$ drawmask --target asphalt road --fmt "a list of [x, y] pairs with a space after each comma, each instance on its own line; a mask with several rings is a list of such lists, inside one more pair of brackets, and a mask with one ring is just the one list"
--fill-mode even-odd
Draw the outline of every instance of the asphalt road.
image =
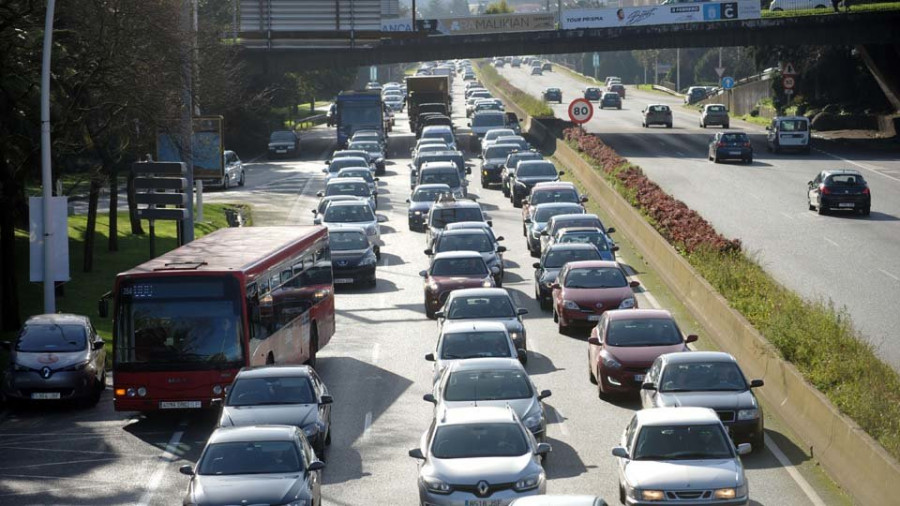
[[[337, 333], [329, 345], [319, 353], [318, 369], [333, 394], [333, 443], [327, 454], [323, 493], [327, 505], [416, 505], [417, 462], [407, 456], [431, 420], [432, 408], [421, 396], [430, 391], [432, 367], [423, 357], [434, 348], [437, 325], [424, 317], [422, 280], [417, 273], [426, 266], [424, 235], [408, 231], [406, 217], [408, 154], [392, 159], [378, 189], [383, 245], [376, 289], [341, 289], [337, 295]], [[94, 409], [34, 409], [0, 415], [0, 504], [105, 504], [167, 505], [180, 503], [189, 479], [176, 471], [180, 465], [195, 462], [214, 423], [214, 416], [193, 412], [141, 416], [113, 412], [110, 391]], [[547, 467], [549, 493], [595, 493], [613, 503], [617, 497], [615, 463], [610, 451], [639, 403], [635, 400], [601, 401], [587, 378], [585, 339], [559, 335], [549, 313], [541, 311], [533, 298], [531, 259], [521, 232], [520, 213], [496, 190], [482, 190], [474, 178], [469, 190], [492, 218], [496, 232], [507, 239], [505, 286], [529, 313], [526, 317], [530, 355], [527, 369], [539, 389], [552, 389], [553, 395], [546, 400], [549, 440], [553, 448]], [[316, 128], [307, 135], [307, 153], [302, 160], [249, 164], [247, 187], [209, 194], [208, 199], [253, 203], [256, 225], [310, 224], [315, 192], [323, 185], [322, 166], [334, 132]], [[813, 493], [824, 500], [814, 503], [788, 470], [767, 450], [744, 458], [754, 505], [840, 504], [841, 499], [811, 480]], [[770, 427], [768, 438], [790, 455], [803, 455], [785, 436]], [[393, 153], [407, 153], [413, 136], [398, 132], [390, 138]], [[657, 299], [648, 291], [637, 294], [641, 307], [652, 307]], [[397, 129], [405, 132], [401, 117]]]
[[[900, 294], [900, 154], [839, 147], [814, 140], [812, 155], [767, 153], [764, 127], [733, 120], [731, 129], [747, 131], [754, 145], [754, 164], [729, 163], [715, 164], [707, 160], [708, 139], [719, 127], [699, 128], [699, 113], [682, 107], [682, 99], [661, 93], [640, 91], [629, 85], [622, 110], [595, 108], [593, 119], [585, 127], [633, 163], [639, 165], [654, 182], [709, 220], [725, 236], [742, 239], [744, 246], [778, 281], [807, 298], [833, 301], [837, 307], [845, 307], [865, 339], [875, 347], [877, 354], [896, 369], [900, 369], [900, 313], [896, 309]], [[807, 209], [806, 185], [821, 169], [859, 169], [869, 183], [873, 197], [871, 215], [835, 214], [820, 216]], [[552, 106], [557, 117], [567, 118], [567, 103], [580, 96], [586, 85], [565, 72], [548, 72], [541, 76], [528, 76], [525, 69], [506, 68], [499, 71], [519, 88], [539, 98], [542, 90], [551, 85], [563, 89], [564, 104]], [[674, 111], [674, 128], [641, 128], [641, 110], [649, 103], [667, 103]]]

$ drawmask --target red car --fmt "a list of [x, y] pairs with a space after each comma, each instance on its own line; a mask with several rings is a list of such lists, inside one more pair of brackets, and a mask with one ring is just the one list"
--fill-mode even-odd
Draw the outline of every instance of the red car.
[[626, 99], [626, 89], [624, 85], [620, 84], [612, 84], [607, 87], [607, 92], [613, 92], [618, 93], [622, 99]]
[[556, 281], [551, 287], [552, 293], [554, 321], [558, 323], [559, 332], [565, 335], [569, 328], [576, 327], [587, 328], [595, 326], [605, 311], [612, 309], [630, 309], [638, 306], [633, 290], [641, 284], [636, 281], [628, 281], [624, 271], [616, 261], [589, 260], [567, 263], [560, 272]]
[[424, 294], [425, 311], [428, 318], [434, 319], [436, 311], [441, 308], [452, 290], [464, 288], [484, 288], [495, 287], [493, 275], [499, 273], [499, 269], [494, 265], [495, 272], [488, 268], [480, 253], [473, 251], [451, 251], [436, 254], [433, 258], [430, 268], [419, 273], [425, 279]]
[[688, 351], [687, 344], [697, 340], [696, 334], [684, 337], [671, 314], [667, 310], [645, 309], [613, 310], [605, 312], [591, 333], [588, 343], [588, 363], [591, 382], [597, 384], [600, 398], [612, 393], [624, 393], [633, 394], [639, 392], [646, 373], [656, 358], [667, 353]]

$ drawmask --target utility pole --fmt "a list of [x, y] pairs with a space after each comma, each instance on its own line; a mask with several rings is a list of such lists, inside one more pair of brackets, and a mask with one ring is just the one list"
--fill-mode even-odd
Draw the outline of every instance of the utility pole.
[[186, 217], [182, 222], [180, 244], [185, 244], [194, 240], [193, 183], [193, 148], [192, 144], [193, 136], [193, 96], [194, 38], [194, 25], [193, 0], [182, 0], [180, 19], [183, 37], [182, 60], [182, 113], [180, 123], [181, 157], [187, 168], [186, 175], [187, 210]]
[[55, 286], [51, 258], [51, 239], [54, 233], [51, 208], [52, 188], [50, 117], [50, 68], [52, 48], [52, 35], [54, 23], [55, 0], [48, 0], [45, 21], [45, 29], [43, 43], [40, 110], [41, 114], [41, 144], [43, 245], [43, 289], [44, 313], [56, 313], [55, 296]]
[[676, 48], [676, 92], [680, 92], [681, 87], [680, 82], [680, 48]]

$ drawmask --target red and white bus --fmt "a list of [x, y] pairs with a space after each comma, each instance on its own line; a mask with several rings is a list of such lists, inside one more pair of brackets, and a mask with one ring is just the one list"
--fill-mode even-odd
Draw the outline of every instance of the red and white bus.
[[[335, 331], [334, 289], [327, 229], [320, 226], [306, 227], [255, 227], [222, 229], [117, 275], [113, 292], [114, 330], [113, 358], [115, 409], [119, 411], [151, 411], [161, 409], [207, 408], [223, 395], [240, 367], [265, 364], [314, 364], [317, 352], [328, 343]], [[106, 302], [101, 300], [101, 313], [105, 312]]]

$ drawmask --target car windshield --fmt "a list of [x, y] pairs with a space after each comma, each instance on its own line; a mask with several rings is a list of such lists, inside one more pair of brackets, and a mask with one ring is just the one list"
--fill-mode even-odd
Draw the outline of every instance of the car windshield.
[[329, 233], [329, 242], [332, 250], [338, 251], [357, 250], [367, 249], [369, 245], [366, 234], [360, 231], [346, 231], [336, 230]]
[[361, 141], [369, 141], [373, 142], [380, 143], [380, 135], [376, 132], [357, 132], [351, 137], [351, 142], [354, 143]]
[[370, 206], [367, 203], [362, 205], [331, 205], [326, 208], [324, 216], [324, 221], [334, 223], [372, 222], [375, 221], [375, 217]]
[[483, 216], [480, 208], [474, 207], [454, 207], [448, 208], [436, 209], [432, 211], [430, 226], [434, 228], [442, 228], [451, 223], [463, 221], [483, 221]]
[[[431, 152], [445, 151], [449, 149], [448, 145], [442, 142], [443, 143], [428, 143], [422, 145], [416, 150], [417, 154], [421, 154]], [[421, 166], [421, 163], [417, 164]]]
[[[462, 155], [457, 152], [451, 152], [453, 153], [435, 154], [421, 157], [418, 162], [419, 168], [423, 163], [442, 162], [450, 162], [454, 164], [459, 172], [465, 168], [465, 161]], [[448, 151], [448, 148], [445, 147], [436, 151]]]
[[329, 172], [336, 173], [341, 169], [349, 167], [355, 167], [368, 168], [368, 164], [365, 159], [357, 157], [345, 157], [343, 158], [339, 158], [333, 159], [329, 165]]
[[431, 273], [432, 276], [441, 276], [446, 277], [450, 276], [483, 277], [487, 276], [488, 272], [485, 263], [479, 255], [478, 257], [455, 258], [444, 258], [435, 260], [432, 266]]
[[87, 339], [84, 325], [66, 324], [28, 324], [22, 330], [16, 343], [16, 350], [20, 352], [70, 352], [81, 351], [86, 348]]
[[664, 368], [658, 389], [663, 392], [696, 391], [743, 391], [748, 388], [742, 373], [736, 363], [730, 362], [699, 362], [693, 363], [670, 364]]
[[664, 105], [656, 105], [648, 107], [650, 112], [661, 113], [667, 112], [669, 111], [669, 107]]
[[448, 193], [450, 191], [449, 187], [445, 188], [432, 188], [424, 189], [418, 188], [414, 193], [411, 200], [415, 202], [433, 202], [442, 194]]
[[422, 139], [435, 139], [440, 140], [444, 142], [448, 145], [453, 144], [455, 141], [453, 133], [448, 131], [433, 131], [433, 132], [422, 133]]
[[430, 452], [433, 457], [443, 459], [498, 457], [510, 457], [524, 455], [530, 450], [525, 435], [516, 423], [471, 423], [467, 424], [444, 425], [436, 429]]
[[515, 145], [503, 144], [495, 144], [485, 150], [484, 159], [504, 159], [512, 152], [520, 149], [520, 147]]
[[556, 88], [548, 88], [547, 91], [547, 93], [559, 93], [560, 91], [560, 89]]
[[440, 358], [445, 360], [458, 359], [502, 357], [511, 357], [509, 338], [503, 331], [471, 331], [469, 332], [456, 332], [445, 334], [442, 341]]
[[609, 244], [605, 235], [598, 231], [594, 232], [571, 232], [563, 234], [559, 239], [558, 243], [574, 243], [591, 244], [598, 248], [601, 251], [609, 251]]
[[615, 99], [619, 98], [619, 95], [617, 93], [611, 92], [609, 93], [604, 93], [603, 98], [606, 99]]
[[781, 131], [786, 132], [806, 132], [808, 129], [808, 123], [803, 120], [780, 120], [780, 127]]
[[601, 260], [599, 252], [595, 249], [588, 248], [578, 249], [551, 248], [547, 253], [544, 259], [544, 268], [560, 268], [568, 262], [587, 260]]
[[504, 295], [494, 295], [490, 296], [480, 296], [458, 297], [454, 298], [447, 312], [447, 318], [452, 320], [459, 319], [507, 318], [514, 318], [516, 313], [512, 303], [508, 296]]
[[718, 424], [692, 425], [644, 426], [640, 431], [636, 439], [633, 456], [633, 460], [655, 460], [660, 461], [673, 460], [731, 459], [734, 455], [730, 447], [732, 444]]
[[347, 149], [356, 150], [362, 150], [374, 154], [381, 154], [381, 146], [376, 142], [354, 142], [349, 145]]
[[486, 114], [482, 113], [474, 115], [472, 122], [472, 127], [480, 127], [503, 126], [505, 122], [505, 116], [502, 114]]
[[286, 131], [275, 131], [270, 136], [270, 142], [293, 142], [296, 140], [296, 136], [292, 132]]
[[317, 402], [309, 378], [300, 376], [288, 376], [284, 377], [242, 378], [236, 379], [231, 388], [225, 405], [232, 406], [246, 406], [296, 404], [312, 404]]
[[564, 220], [557, 220], [553, 223], [551, 233], [555, 234], [558, 230], [569, 227], [586, 227], [597, 228], [603, 230], [603, 227], [598, 218], [591, 216], [586, 216], [583, 218], [568, 218]]
[[632, 347], [677, 345], [683, 343], [681, 335], [674, 321], [667, 318], [648, 318], [644, 319], [614, 319], [609, 322], [606, 339], [607, 345], [611, 346]]
[[561, 190], [541, 190], [536, 192], [532, 192], [530, 199], [531, 205], [536, 205], [546, 203], [568, 202], [575, 203], [579, 202], [580, 198], [577, 192], [573, 189], [565, 189]]
[[441, 236], [437, 242], [436, 247], [436, 252], [455, 251], [463, 251], [492, 252], [496, 249], [486, 233], [455, 234], [450, 235], [446, 234]]
[[582, 206], [553, 206], [551, 207], [540, 207], [536, 210], [533, 221], [540, 222], [546, 222], [554, 216], [564, 214], [569, 214], [583, 212]]
[[541, 163], [524, 163], [517, 167], [517, 177], [557, 177], [557, 171], [554, 165], [549, 162], [545, 162]]
[[293, 441], [248, 441], [246, 442], [230, 442], [210, 444], [204, 452], [202, 458], [197, 467], [197, 473], [201, 475], [231, 475], [295, 473], [303, 470], [298, 449]]
[[350, 182], [352, 183], [337, 183], [327, 184], [325, 196], [340, 195], [363, 196], [368, 196], [370, 192], [368, 185], [364, 183]]
[[481, 401], [526, 399], [534, 396], [526, 371], [514, 369], [504, 369], [506, 370], [474, 371], [465, 370], [452, 372], [445, 385], [443, 395], [445, 401], [453, 402], [460, 401]]
[[721, 141], [727, 143], [749, 143], [749, 139], [746, 134], [740, 133], [728, 133], [721, 136]]
[[579, 268], [570, 270], [566, 277], [565, 284], [565, 288], [586, 289], [595, 289], [618, 288], [628, 286], [628, 282], [620, 268], [614, 267], [592, 267], [590, 268]]
[[423, 170], [421, 175], [420, 184], [446, 184], [452, 188], [460, 187], [460, 183], [458, 170], [449, 170], [451, 171], [443, 170], [439, 171], [429, 170]]
[[374, 182], [372, 174], [368, 169], [356, 168], [351, 169], [344, 169], [337, 175], [341, 178], [348, 178], [352, 177], [357, 178], [361, 178], [369, 182]]
[[521, 152], [509, 155], [506, 164], [507, 168], [515, 169], [521, 161], [532, 160], [539, 160], [543, 158], [541, 154], [533, 152], [528, 151], [524, 152]]

